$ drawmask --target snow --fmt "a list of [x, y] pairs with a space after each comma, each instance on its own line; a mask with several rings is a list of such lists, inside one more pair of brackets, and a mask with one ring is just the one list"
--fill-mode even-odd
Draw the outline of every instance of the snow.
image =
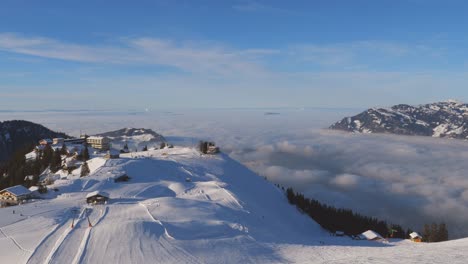
[[89, 136], [88, 139], [97, 140], [101, 140], [105, 138], [101, 136], [100, 136]]
[[30, 192], [35, 192], [39, 190], [39, 187], [37, 186], [31, 186], [29, 189]]
[[95, 191], [88, 193], [86, 196], [86, 198], [88, 198], [98, 195], [104, 196], [105, 197], [109, 197], [109, 194], [105, 192], [101, 191]]
[[459, 135], [463, 133], [465, 128], [464, 129], [464, 125], [461, 126], [452, 130], [447, 133], [448, 134], [454, 134]]
[[433, 132], [433, 137], [439, 137], [447, 132], [449, 125], [447, 124], [440, 124], [440, 125], [436, 127], [433, 129], [434, 133]]
[[25, 155], [26, 160], [35, 160], [37, 158], [37, 154], [35, 150], [34, 150], [30, 152]]
[[413, 239], [421, 237], [422, 236], [417, 233], [417, 232], [413, 232], [410, 234], [408, 235]]
[[364, 238], [368, 240], [383, 239], [383, 237], [379, 234], [376, 232], [372, 230], [367, 230], [369, 231], [366, 231], [361, 234]]
[[30, 190], [25, 187], [21, 185], [18, 185], [14, 186], [7, 188], [1, 191], [7, 191], [17, 196], [21, 196], [30, 194], [31, 192]]
[[[89, 176], [81, 178], [74, 175], [54, 183], [49, 189], [58, 188], [58, 192], [49, 194], [40, 200], [14, 207], [0, 208], [0, 253], [3, 262], [8, 263], [290, 263], [465, 263], [468, 256], [466, 250], [468, 239], [433, 244], [413, 243], [407, 240], [391, 240], [384, 242], [352, 240], [348, 237], [333, 237], [307, 216], [288, 203], [283, 192], [270, 183], [222, 153], [218, 155], [201, 155], [192, 148], [176, 147], [172, 149], [156, 150], [121, 155], [120, 159], [105, 160], [99, 156], [88, 161], [91, 172]], [[113, 198], [105, 205], [90, 206], [86, 204], [86, 195], [93, 193], [106, 192]], [[113, 178], [124, 174], [130, 175], [131, 180], [124, 183], [114, 183]]]

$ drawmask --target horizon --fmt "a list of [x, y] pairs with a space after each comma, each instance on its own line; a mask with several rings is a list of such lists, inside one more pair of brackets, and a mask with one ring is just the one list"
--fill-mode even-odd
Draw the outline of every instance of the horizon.
[[179, 1], [142, 1], [137, 5], [114, 0], [111, 5], [104, 2], [82, 1], [78, 4], [59, 1], [48, 1], [44, 3], [6, 1], [0, 11], [0, 101], [2, 110], [87, 109], [107, 109], [290, 108], [352, 108], [365, 109], [376, 106], [388, 106], [403, 103], [414, 105], [440, 101], [449, 97], [468, 102], [468, 92], [466, 88], [467, 65], [466, 46], [468, 40], [463, 26], [468, 20], [462, 11], [468, 4], [461, 1], [455, 1], [448, 5], [432, 1], [360, 1], [351, 3], [336, 1], [296, 1], [292, 3], [277, 1], [207, 1], [194, 3]]

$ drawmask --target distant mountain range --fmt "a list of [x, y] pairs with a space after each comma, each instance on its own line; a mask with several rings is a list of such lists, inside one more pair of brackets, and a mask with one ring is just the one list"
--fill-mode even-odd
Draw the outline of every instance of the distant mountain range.
[[331, 126], [331, 129], [348, 131], [359, 133], [387, 133], [405, 135], [415, 135], [422, 136], [443, 137], [461, 139], [468, 139], [468, 104], [463, 103], [453, 100], [448, 101], [414, 106], [403, 104], [396, 105], [390, 108], [372, 108], [354, 116], [345, 118]]
[[111, 139], [111, 143], [113, 148], [122, 148], [126, 143], [131, 150], [137, 149], [140, 150], [147, 145], [148, 148], [153, 147], [159, 147], [161, 142], [166, 142], [166, 139], [161, 135], [150, 129], [140, 128], [125, 128], [117, 130], [99, 134], [96, 136], [105, 136]]
[[7, 161], [15, 152], [22, 148], [27, 147], [33, 144], [37, 144], [40, 139], [47, 138], [54, 138], [59, 137], [64, 138], [68, 138], [69, 136], [63, 133], [53, 131], [39, 124], [27, 121], [21, 120], [14, 120], [8, 121], [0, 122], [0, 163]]

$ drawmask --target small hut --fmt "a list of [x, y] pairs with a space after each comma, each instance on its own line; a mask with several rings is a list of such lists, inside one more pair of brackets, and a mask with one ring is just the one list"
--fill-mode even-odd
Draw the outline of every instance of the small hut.
[[411, 232], [413, 233], [409, 234], [411, 241], [416, 242], [422, 242], [422, 236], [420, 235], [416, 232]]
[[106, 203], [109, 199], [109, 195], [107, 193], [100, 191], [95, 191], [86, 195], [86, 202], [89, 204], [102, 204]]
[[15, 205], [20, 203], [30, 198], [31, 196], [31, 191], [29, 190], [25, 187], [21, 185], [17, 185], [1, 190], [0, 193], [0, 200], [1, 200], [3, 204], [10, 205]]
[[115, 178], [114, 181], [114, 182], [118, 183], [116, 182], [127, 182], [132, 178], [130, 177], [126, 174], [124, 174], [120, 176]]
[[376, 232], [372, 230], [368, 230], [360, 235], [362, 237], [367, 240], [376, 241], [384, 240], [384, 239], [381, 235]]
[[108, 150], [106, 155], [105, 156], [106, 159], [118, 159], [120, 156], [120, 152], [116, 150], [112, 149], [110, 150]]
[[345, 232], [343, 231], [335, 231], [334, 235], [338, 237], [342, 237], [345, 236]]

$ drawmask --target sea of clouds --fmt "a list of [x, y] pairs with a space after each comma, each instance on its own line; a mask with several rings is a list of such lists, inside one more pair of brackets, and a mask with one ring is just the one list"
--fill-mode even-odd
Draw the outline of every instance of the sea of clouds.
[[192, 110], [131, 112], [101, 111], [4, 112], [0, 114], [0, 120], [23, 119], [40, 123], [52, 129], [78, 136], [80, 132], [91, 134], [128, 127], [139, 127], [150, 128], [162, 134], [176, 145], [195, 145], [199, 139], [215, 141], [223, 151], [269, 180], [285, 187], [291, 187], [311, 198], [339, 207], [350, 208], [360, 213], [384, 219], [388, 221], [418, 230], [426, 223], [447, 222], [451, 238], [468, 237], [468, 142], [457, 140], [387, 135], [355, 134], [327, 130], [328, 126], [344, 117], [360, 112], [355, 109], [232, 109], [227, 110]]

